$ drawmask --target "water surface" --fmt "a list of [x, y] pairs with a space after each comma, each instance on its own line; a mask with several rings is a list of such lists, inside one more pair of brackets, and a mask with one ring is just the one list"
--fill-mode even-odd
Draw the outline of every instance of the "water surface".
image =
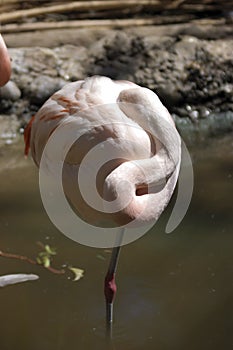
[[85, 269], [85, 277], [76, 283], [67, 278], [72, 274], [56, 275], [38, 266], [34, 266], [22, 261], [0, 258], [0, 275], [21, 272], [36, 273], [41, 277], [38, 281], [24, 283], [0, 289], [1, 307], [0, 330], [1, 350], [39, 350], [110, 349], [129, 350], [133, 349], [180, 350], [233, 349], [233, 238], [232, 225], [233, 139], [230, 135], [210, 141], [204, 145], [197, 145], [191, 152], [193, 160], [195, 181], [193, 198], [188, 212], [180, 226], [171, 234], [167, 235], [163, 232], [172, 206], [170, 206], [153, 229], [139, 240], [123, 248], [120, 258], [117, 278], [118, 292], [115, 304], [115, 318], [112, 344], [107, 344], [105, 338], [105, 310], [103, 294], [103, 281], [110, 255], [108, 251], [82, 246], [68, 239], [57, 230], [49, 220], [41, 202], [38, 185], [38, 171], [30, 159], [25, 161], [22, 155], [22, 144], [3, 148], [0, 155], [0, 250], [35, 257], [38, 251], [37, 241], [56, 247], [58, 252], [53, 265], [60, 268], [63, 263]]

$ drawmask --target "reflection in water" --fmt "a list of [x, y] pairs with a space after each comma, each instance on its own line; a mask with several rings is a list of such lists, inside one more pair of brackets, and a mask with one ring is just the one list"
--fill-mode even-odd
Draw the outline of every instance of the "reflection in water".
[[86, 276], [78, 282], [73, 282], [65, 276], [55, 275], [41, 268], [19, 261], [1, 258], [0, 275], [21, 272], [38, 274], [41, 278], [37, 281], [0, 289], [1, 299], [1, 324], [0, 329], [1, 349], [6, 350], [18, 349], [31, 350], [48, 349], [52, 350], [95, 349], [151, 349], [164, 350], [229, 349], [233, 347], [233, 337], [232, 333], [233, 315], [232, 213], [233, 149], [232, 135], [220, 138], [192, 153], [195, 179], [194, 193], [190, 208], [184, 220], [174, 233], [166, 235], [164, 231], [171, 207], [167, 210], [158, 223], [150, 232], [139, 240], [123, 248], [120, 260], [117, 280], [118, 286], [118, 293], [115, 305], [114, 339], [112, 344], [106, 344], [104, 328], [105, 307], [103, 293], [103, 281], [110, 253], [104, 250], [85, 247], [73, 242], [58, 232], [48, 219], [41, 203], [38, 186], [38, 172], [30, 160], [23, 160], [20, 150], [2, 152], [0, 156], [0, 216], [1, 250], [13, 252], [35, 257], [37, 253], [36, 241], [41, 241], [57, 248], [58, 254], [54, 263], [58, 268], [64, 263], [83, 268]]

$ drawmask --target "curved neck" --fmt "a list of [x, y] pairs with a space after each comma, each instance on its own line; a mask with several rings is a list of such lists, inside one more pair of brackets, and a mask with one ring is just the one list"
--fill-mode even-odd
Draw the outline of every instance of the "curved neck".
[[147, 132], [150, 134], [157, 147], [157, 151], [162, 148], [167, 152], [167, 155], [174, 164], [178, 164], [180, 160], [180, 150], [181, 144], [180, 137], [177, 131], [173, 120], [167, 109], [163, 105], [155, 93], [146, 88], [132, 88], [121, 92], [118, 99], [118, 103], [120, 108], [125, 114], [129, 118], [135, 122]]
[[[179, 170], [181, 155], [181, 143], [180, 138], [170, 114], [153, 92], [144, 88], [132, 88], [121, 92], [117, 101], [120, 108], [126, 116], [135, 122], [149, 134], [150, 134], [156, 146], [155, 152], [150, 158], [128, 161], [124, 162], [111, 172], [105, 180], [105, 186], [109, 201], [115, 201], [117, 209], [132, 218], [141, 217], [141, 213], [144, 213], [142, 218], [151, 217], [158, 217], [166, 205], [173, 192]], [[148, 200], [151, 201], [151, 208], [148, 209]], [[147, 215], [143, 210], [147, 207]]]

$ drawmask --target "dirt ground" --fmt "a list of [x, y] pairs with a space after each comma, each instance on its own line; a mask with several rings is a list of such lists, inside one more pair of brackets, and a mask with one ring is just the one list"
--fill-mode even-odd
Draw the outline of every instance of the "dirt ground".
[[70, 44], [71, 45], [89, 47], [95, 42], [106, 36], [110, 36], [117, 31], [123, 32], [129, 35], [139, 35], [143, 37], [164, 37], [168, 36], [177, 37], [181, 35], [188, 35], [197, 37], [200, 39], [228, 39], [233, 38], [233, 23], [225, 23], [220, 20], [213, 21], [213, 20], [204, 19], [196, 22], [165, 25], [132, 27], [121, 29], [106, 28], [102, 27], [82, 29], [65, 29], [49, 30], [30, 32], [25, 32], [14, 34], [5, 34], [4, 38], [9, 47], [32, 47], [37, 46], [53, 48], [62, 45]]

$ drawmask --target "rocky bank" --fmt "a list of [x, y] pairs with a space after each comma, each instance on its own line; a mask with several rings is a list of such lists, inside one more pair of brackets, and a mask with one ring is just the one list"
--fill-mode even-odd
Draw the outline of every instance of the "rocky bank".
[[30, 118], [49, 96], [68, 82], [78, 80], [94, 74], [105, 75], [115, 79], [124, 79], [133, 81], [138, 84], [149, 88], [156, 92], [172, 114], [185, 141], [191, 144], [204, 139], [208, 136], [233, 130], [233, 54], [232, 25], [210, 25], [204, 22], [200, 24], [170, 25], [121, 30], [99, 29], [81, 30], [65, 31], [55, 31], [36, 33], [30, 36], [26, 33], [17, 35], [17, 39], [10, 35], [5, 36], [12, 60], [12, 77], [10, 82], [0, 90], [0, 135], [2, 143], [11, 143], [16, 135], [16, 129], [23, 131], [23, 127]]

